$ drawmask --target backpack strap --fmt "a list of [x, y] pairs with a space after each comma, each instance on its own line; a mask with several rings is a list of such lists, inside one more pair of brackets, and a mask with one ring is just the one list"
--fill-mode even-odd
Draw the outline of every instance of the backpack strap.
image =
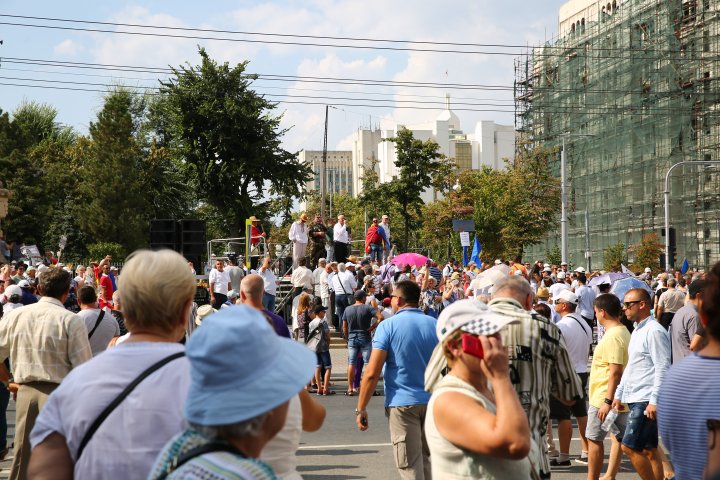
[[92, 337], [94, 333], [100, 324], [104, 316], [105, 312], [105, 310], [101, 310], [101, 311], [92, 330], [89, 332], [88, 336], [88, 340]]
[[219, 442], [212, 442], [210, 443], [193, 448], [181, 455], [173, 458], [170, 464], [166, 470], [156, 477], [156, 480], [164, 480], [171, 473], [181, 467], [181, 466], [194, 458], [201, 456], [207, 453], [218, 452], [225, 452], [232, 453], [243, 458], [247, 457], [230, 444]]
[[185, 356], [185, 352], [178, 352], [164, 358], [150, 366], [135, 378], [99, 415], [91, 425], [83, 437], [78, 448], [75, 463], [79, 460], [88, 443], [102, 424], [108, 417], [131, 392], [147, 377], [167, 364], [174, 360]]

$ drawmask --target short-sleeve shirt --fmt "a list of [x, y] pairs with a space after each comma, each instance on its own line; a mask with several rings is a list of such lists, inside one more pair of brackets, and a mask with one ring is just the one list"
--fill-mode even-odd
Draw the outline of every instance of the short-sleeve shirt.
[[309, 334], [312, 336], [312, 332], [319, 326], [321, 330], [315, 335], [319, 335], [318, 341], [317, 345], [315, 349], [316, 352], [325, 352], [329, 351], [329, 344], [327, 341], [327, 335], [329, 332], [329, 327], [326, 320], [322, 318], [317, 317], [311, 321], [308, 327]]
[[690, 344], [693, 338], [698, 332], [699, 325], [697, 308], [694, 303], [689, 303], [677, 311], [670, 325], [671, 344], [672, 352], [672, 362], [678, 362], [690, 354]]
[[604, 336], [598, 344], [594, 352], [589, 381], [589, 402], [592, 407], [600, 408], [604, 403], [604, 399], [609, 397], [607, 393], [608, 389], [608, 382], [610, 375], [610, 364], [615, 364], [622, 365], [624, 369], [628, 361], [628, 350], [631, 334], [624, 325], [620, 325], [606, 330]]
[[376, 329], [373, 341], [373, 349], [382, 350], [387, 353], [384, 373], [385, 407], [395, 407], [427, 404], [430, 398], [430, 393], [424, 390], [424, 373], [435, 346], [438, 342], [435, 329], [436, 321], [433, 317], [423, 314], [421, 310], [413, 308], [405, 308], [399, 310], [396, 314], [380, 323]]
[[592, 342], [592, 332], [591, 328], [585, 320], [581, 318], [579, 314], [574, 313], [563, 316], [557, 324], [561, 331], [566, 343], [567, 350], [576, 373], [587, 373], [587, 366], [589, 353]]
[[666, 291], [659, 297], [659, 302], [658, 306], [663, 309], [663, 313], [674, 313], [684, 306], [685, 294], [678, 290], [673, 288]]
[[232, 285], [233, 290], [240, 292], [240, 284], [244, 276], [244, 272], [239, 266], [232, 265], [225, 268], [225, 271], [228, 273], [229, 279]]
[[659, 432], [664, 443], [670, 452], [670, 458], [675, 469], [676, 479], [704, 479], [703, 470], [707, 462], [708, 446], [708, 431], [706, 425], [706, 419], [720, 419], [720, 404], [717, 393], [720, 382], [720, 358], [692, 354], [681, 361], [671, 366], [660, 388], [657, 406]]
[[190, 381], [190, 364], [186, 357], [176, 359], [152, 374], [134, 389], [101, 425], [78, 460], [77, 453], [81, 440], [94, 420], [137, 376], [151, 365], [170, 355], [183, 351], [184, 347], [179, 343], [142, 342], [123, 344], [110, 349], [70, 372], [49, 398], [40, 413], [30, 436], [31, 446], [35, 447], [55, 431], [64, 437], [74, 464], [75, 478], [146, 478], [158, 454], [171, 438], [183, 430], [185, 423], [183, 412]]
[[93, 356], [97, 355], [106, 349], [111, 339], [116, 336], [120, 336], [120, 330], [118, 322], [109, 312], [105, 311], [103, 317], [97, 327], [95, 328], [101, 310], [97, 309], [84, 309], [77, 314], [84, 320], [88, 335], [93, 331], [93, 336], [88, 338]]
[[346, 308], [344, 312], [343, 320], [348, 322], [348, 332], [355, 332], [360, 331], [367, 332], [372, 324], [372, 319], [378, 310], [367, 304], [362, 304], [360, 305], [352, 305]]
[[214, 285], [214, 293], [222, 294], [223, 295], [227, 295], [228, 291], [228, 285], [230, 282], [230, 277], [227, 271], [224, 270], [221, 272], [216, 269], [212, 269], [209, 275], [209, 283]]

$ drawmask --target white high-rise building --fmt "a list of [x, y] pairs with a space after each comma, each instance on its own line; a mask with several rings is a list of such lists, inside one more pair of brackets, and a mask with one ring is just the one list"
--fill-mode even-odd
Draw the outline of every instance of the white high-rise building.
[[[343, 192], [356, 196], [362, 192], [362, 178], [364, 171], [374, 165], [381, 184], [394, 180], [398, 173], [395, 168], [396, 152], [395, 144], [384, 139], [393, 138], [401, 128], [408, 128], [415, 138], [423, 141], [432, 140], [438, 143], [440, 152], [455, 161], [461, 170], [477, 170], [485, 166], [497, 169], [504, 169], [504, 158], [513, 158], [515, 149], [515, 134], [514, 127], [510, 125], [499, 125], [492, 121], [478, 121], [472, 133], [466, 133], [462, 130], [459, 117], [450, 109], [450, 97], [446, 95], [446, 108], [435, 120], [424, 123], [411, 125], [397, 125], [392, 129], [358, 129], [353, 144], [352, 151], [328, 151], [328, 171], [332, 177], [328, 186], [328, 191]], [[319, 174], [323, 151], [302, 151], [299, 159], [311, 161], [316, 174], [314, 180], [307, 184], [307, 190], [320, 190]], [[437, 193], [430, 189], [423, 193], [423, 199], [427, 202], [437, 199]]]
[[[362, 192], [361, 180], [363, 168], [368, 168], [374, 159], [378, 162], [376, 169], [381, 183], [388, 182], [398, 175], [395, 166], [396, 154], [395, 143], [382, 140], [394, 137], [401, 128], [408, 128], [413, 134], [414, 138], [424, 141], [430, 139], [438, 143], [440, 152], [449, 158], [453, 158], [461, 170], [479, 169], [486, 166], [496, 169], [504, 168], [504, 158], [513, 158], [515, 149], [515, 132], [513, 126], [496, 124], [492, 121], [481, 121], [477, 123], [473, 132], [468, 134], [463, 132], [459, 118], [450, 108], [450, 97], [446, 95], [446, 108], [434, 121], [411, 125], [396, 125], [394, 129], [378, 130], [358, 130], [353, 151], [353, 169], [356, 195]], [[423, 194], [424, 201], [433, 201], [437, 196], [431, 189]]]

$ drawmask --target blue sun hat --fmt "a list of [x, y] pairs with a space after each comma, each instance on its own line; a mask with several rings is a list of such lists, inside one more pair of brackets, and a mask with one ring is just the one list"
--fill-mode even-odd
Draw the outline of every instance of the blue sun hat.
[[191, 368], [191, 383], [185, 407], [186, 420], [196, 424], [210, 426], [233, 424], [256, 417], [277, 407], [298, 394], [315, 372], [316, 355], [303, 344], [278, 336], [263, 315], [255, 309], [242, 305], [235, 305], [208, 316], [187, 342], [186, 352]]

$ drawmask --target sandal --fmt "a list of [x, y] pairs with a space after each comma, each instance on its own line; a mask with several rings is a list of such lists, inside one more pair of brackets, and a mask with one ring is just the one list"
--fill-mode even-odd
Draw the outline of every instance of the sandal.
[[355, 392], [353, 391], [346, 391], [345, 394], [345, 396], [355, 396]]
[[331, 390], [324, 390], [323, 396], [324, 395], [326, 396], [331, 395], [335, 395], [336, 393], [335, 391]]
[[374, 391], [372, 395], [373, 396], [379, 396], [381, 395], [380, 392], [376, 391]]

